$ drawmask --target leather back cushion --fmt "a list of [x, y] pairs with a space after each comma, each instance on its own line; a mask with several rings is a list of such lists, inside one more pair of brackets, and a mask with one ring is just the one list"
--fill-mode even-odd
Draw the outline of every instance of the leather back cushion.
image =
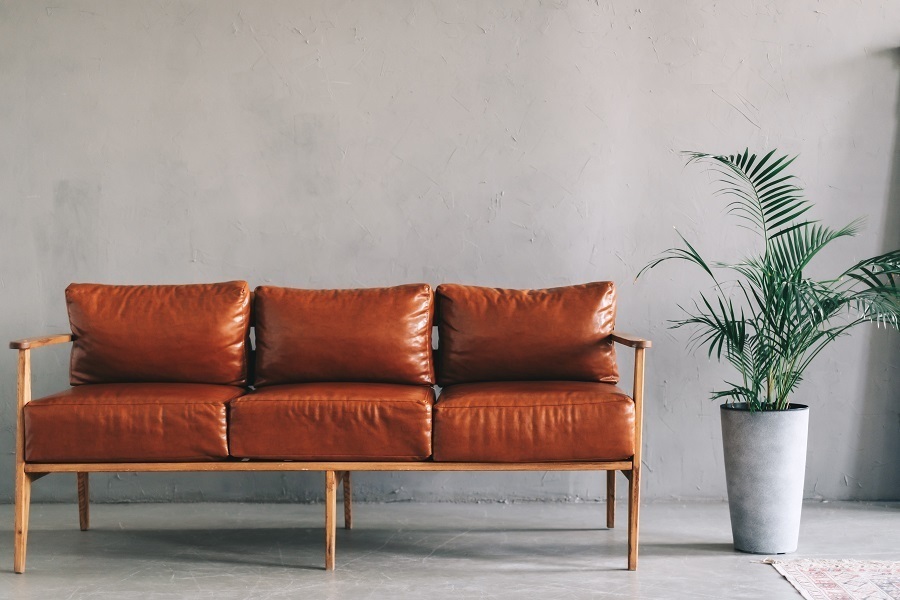
[[618, 372], [611, 334], [614, 328], [616, 310], [615, 289], [613, 282], [597, 282], [588, 284], [540, 290], [516, 290], [445, 284], [437, 287], [439, 337], [438, 382], [442, 386], [460, 383], [508, 380], [564, 380], [606, 382], [618, 382]]
[[309, 382], [363, 382], [431, 385], [434, 381], [432, 350], [433, 290], [426, 283], [385, 288], [332, 290], [308, 290], [263, 286], [256, 289], [255, 300], [256, 326], [256, 386]]
[[123, 382], [167, 382], [245, 385], [247, 381], [250, 296], [248, 284], [242, 280], [224, 283], [180, 285], [149, 285], [131, 286], [88, 284], [72, 284], [65, 290], [71, 330], [75, 336], [71, 357], [70, 379], [72, 385]]

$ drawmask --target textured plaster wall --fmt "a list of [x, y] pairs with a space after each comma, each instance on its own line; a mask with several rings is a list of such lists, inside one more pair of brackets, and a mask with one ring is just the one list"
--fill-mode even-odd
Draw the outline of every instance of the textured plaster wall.
[[[341, 287], [448, 281], [514, 287], [540, 287], [611, 278], [620, 286], [620, 328], [650, 336], [656, 344], [649, 354], [644, 491], [648, 498], [724, 496], [718, 410], [707, 396], [728, 371], [684, 350], [685, 336], [665, 325], [706, 281], [683, 265], [674, 265], [633, 283], [638, 268], [676, 240], [673, 225], [716, 258], [737, 258], [745, 247], [700, 169], [684, 169], [678, 150], [780, 149], [801, 155], [796, 167], [823, 221], [838, 225], [867, 214], [868, 229], [821, 261], [843, 264], [900, 245], [900, 154], [898, 150], [900, 3], [889, 1], [522, 1], [46, 2], [0, 1], [0, 340], [67, 330], [63, 291], [68, 282], [172, 283], [246, 278], [252, 284]], [[900, 499], [900, 333], [869, 328], [837, 343], [822, 355], [795, 399], [812, 406], [806, 494], [818, 498]], [[406, 499], [599, 498], [603, 488], [597, 474], [360, 474], [356, 490], [368, 499]], [[94, 476], [96, 499], [315, 499], [322, 494], [322, 477], [295, 474]], [[14, 352], [4, 351], [0, 364], [0, 499], [11, 499], [14, 443]], [[48, 393], [66, 386], [66, 349], [36, 352], [35, 393]], [[35, 485], [38, 500], [74, 498], [74, 477], [54, 476]]]

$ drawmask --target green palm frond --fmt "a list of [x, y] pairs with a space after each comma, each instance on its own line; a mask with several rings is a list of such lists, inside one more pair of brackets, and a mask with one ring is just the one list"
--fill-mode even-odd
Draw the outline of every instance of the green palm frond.
[[[638, 276], [668, 260], [685, 260], [707, 272], [715, 283], [715, 296], [701, 295], [683, 319], [671, 321], [672, 328], [691, 328], [690, 348], [706, 347], [709, 356], [730, 363], [741, 377], [741, 383], [726, 383], [731, 388], [713, 393], [713, 399], [722, 398], [729, 402], [746, 402], [751, 410], [785, 410], [790, 398], [802, 381], [804, 371], [827, 345], [859, 324], [870, 321], [900, 329], [900, 249], [860, 261], [833, 279], [817, 280], [806, 277], [804, 270], [826, 246], [839, 239], [856, 235], [861, 229], [860, 219], [836, 230], [805, 218], [812, 205], [805, 197], [794, 176], [786, 171], [796, 158], [771, 151], [761, 157], [746, 150], [729, 156], [687, 151], [687, 163], [704, 162], [716, 175], [717, 195], [730, 196], [726, 211], [760, 236], [759, 252], [733, 264], [707, 261], [692, 244], [678, 232], [682, 245], [665, 251], [641, 270]], [[716, 277], [716, 270], [726, 270], [739, 276], [737, 280]]]
[[711, 162], [713, 170], [721, 176], [719, 192], [734, 196], [734, 201], [728, 205], [729, 213], [750, 221], [767, 241], [785, 233], [797, 226], [796, 219], [811, 209], [811, 204], [802, 197], [802, 188], [795, 184], [795, 176], [783, 172], [796, 158], [785, 155], [774, 159], [775, 149], [759, 159], [745, 150], [743, 154], [731, 155], [714, 155], [697, 152], [687, 152], [688, 164], [701, 161]]
[[850, 224], [838, 230], [834, 230], [822, 225], [807, 222], [801, 223], [781, 233], [770, 242], [770, 256], [774, 267], [789, 278], [800, 275], [802, 271], [816, 255], [820, 251], [831, 242], [841, 237], [852, 237], [860, 231], [862, 220], [858, 219]]
[[667, 250], [647, 265], [638, 273], [637, 277], [661, 263], [670, 260], [685, 260], [694, 264], [701, 268], [713, 278], [718, 286], [718, 283], [713, 272], [710, 267], [692, 245], [676, 230], [676, 234], [680, 237], [686, 248], [672, 248]]

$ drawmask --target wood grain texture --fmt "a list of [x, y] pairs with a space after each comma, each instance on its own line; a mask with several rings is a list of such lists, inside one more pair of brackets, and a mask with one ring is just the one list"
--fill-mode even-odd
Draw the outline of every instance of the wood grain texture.
[[15, 504], [14, 527], [14, 573], [23, 573], [25, 569], [30, 505], [31, 491], [31, 479], [30, 475], [17, 468], [15, 482]]
[[620, 344], [634, 348], [650, 348], [652, 344], [651, 340], [644, 339], [637, 336], [622, 332], [617, 331], [613, 331], [611, 335], [613, 341]]
[[9, 348], [18, 350], [31, 349], [56, 344], [69, 342], [73, 340], [72, 334], [54, 334], [56, 335], [43, 336], [26, 338], [9, 342]]
[[622, 461], [537, 463], [437, 463], [428, 461], [416, 462], [305, 462], [221, 461], [186, 463], [27, 463], [24, 471], [32, 473], [81, 472], [209, 472], [248, 471], [454, 471], [594, 471], [631, 469], [632, 460]]
[[331, 470], [325, 472], [326, 482], [325, 523], [326, 544], [325, 547], [325, 567], [326, 571], [333, 571], [335, 567], [336, 518], [336, 476], [335, 471]]
[[31, 364], [30, 349], [19, 349], [17, 364], [17, 403], [16, 436], [15, 475], [14, 538], [14, 572], [23, 573], [25, 569], [31, 492], [32, 476], [25, 471], [24, 450], [24, 407], [31, 399]]
[[615, 478], [616, 476], [616, 471], [611, 470], [606, 472], [607, 512], [607, 528], [612, 529], [615, 525], [615, 506], [616, 484]]
[[89, 492], [89, 473], [85, 472], [77, 472], [77, 479], [78, 502], [79, 516], [79, 523], [81, 531], [87, 531], [90, 525], [89, 510], [90, 493]]
[[638, 557], [639, 513], [640, 493], [640, 469], [636, 468], [632, 473], [632, 477], [629, 481], [629, 502], [628, 525], [628, 570], [633, 571], [637, 569]]
[[639, 517], [640, 505], [640, 480], [642, 449], [642, 426], [645, 359], [645, 348], [635, 347], [635, 358], [633, 388], [633, 397], [635, 404], [635, 453], [629, 481], [629, 508], [628, 531], [628, 569], [633, 571], [637, 569], [638, 556]]
[[635, 354], [633, 384], [633, 398], [635, 405], [635, 454], [633, 458], [634, 467], [639, 468], [641, 464], [642, 454], [643, 401], [644, 393], [645, 348], [635, 348]]

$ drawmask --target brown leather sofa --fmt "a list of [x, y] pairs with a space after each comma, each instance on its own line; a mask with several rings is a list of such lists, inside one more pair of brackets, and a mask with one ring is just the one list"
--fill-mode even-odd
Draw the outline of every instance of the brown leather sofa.
[[[23, 339], [9, 344], [18, 351], [18, 389], [14, 571], [24, 572], [31, 482], [50, 473], [77, 472], [80, 526], [89, 529], [89, 472], [206, 471], [324, 471], [326, 490], [326, 570], [334, 569], [337, 486], [343, 484], [346, 529], [352, 522], [350, 476], [351, 471], [518, 471], [607, 471], [607, 527], [614, 526], [615, 471], [623, 471], [629, 482], [628, 569], [636, 569], [637, 551], [644, 352], [651, 342], [615, 332], [616, 290], [610, 281], [543, 290], [511, 290], [444, 284], [434, 292], [427, 284], [356, 290], [306, 290], [261, 286], [252, 294], [244, 281], [211, 284], [146, 286], [71, 284], [65, 294], [72, 334]], [[71, 342], [70, 389], [32, 401], [30, 351], [40, 346]], [[614, 342], [635, 348], [634, 383], [631, 396], [619, 388]], [[439, 348], [433, 351], [432, 326], [438, 326]], [[255, 350], [250, 349], [251, 328], [255, 329]], [[443, 389], [436, 401], [434, 383]]]

